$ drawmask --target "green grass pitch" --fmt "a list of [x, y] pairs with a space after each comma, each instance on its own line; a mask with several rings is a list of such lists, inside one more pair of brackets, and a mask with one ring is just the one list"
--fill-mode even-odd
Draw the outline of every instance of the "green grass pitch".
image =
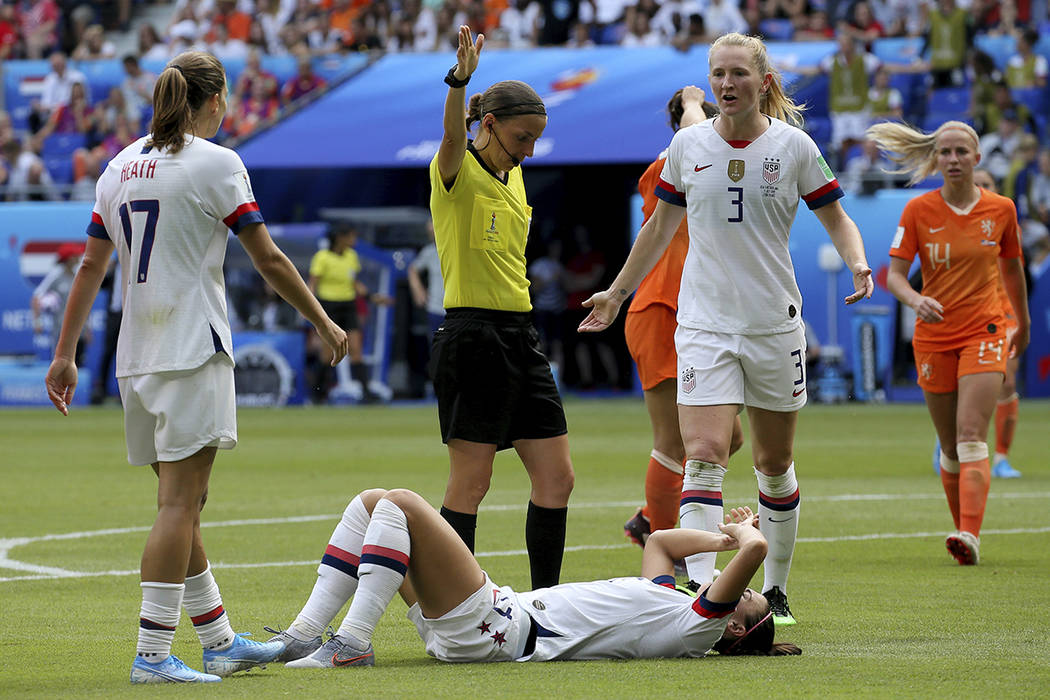
[[[137, 634], [139, 556], [155, 511], [155, 480], [150, 470], [126, 465], [119, 409], [75, 409], [67, 419], [52, 411], [0, 411], [0, 472], [4, 492], [0, 515], [0, 697], [323, 697], [778, 697], [1047, 697], [1050, 693], [1050, 515], [1050, 466], [1047, 455], [1050, 402], [1024, 401], [1012, 456], [1024, 478], [993, 481], [978, 567], [958, 567], [944, 549], [943, 538], [952, 526], [939, 481], [931, 469], [932, 427], [923, 405], [813, 406], [802, 411], [795, 447], [803, 510], [788, 594], [799, 625], [777, 635], [802, 647], [801, 657], [447, 666], [427, 657], [398, 600], [376, 629], [377, 667], [320, 672], [269, 665], [206, 687], [133, 687], [127, 682]], [[439, 505], [447, 475], [446, 455], [437, 435], [436, 407], [424, 406], [239, 411], [240, 446], [218, 456], [203, 517], [205, 542], [234, 628], [267, 639], [262, 625], [288, 625], [312, 587], [317, 563], [338, 516], [354, 493], [368, 487], [410, 487]], [[640, 399], [567, 401], [570, 439], [577, 481], [570, 506], [563, 582], [637, 574], [641, 552], [622, 538], [622, 524], [643, 500], [643, 478], [650, 448], [648, 421]], [[479, 518], [478, 557], [495, 581], [524, 589], [529, 584], [522, 529], [529, 482], [512, 451], [498, 456], [493, 481]], [[757, 502], [747, 445], [731, 462], [724, 489], [726, 505]], [[185, 615], [176, 634], [174, 653], [199, 669], [200, 647]]]

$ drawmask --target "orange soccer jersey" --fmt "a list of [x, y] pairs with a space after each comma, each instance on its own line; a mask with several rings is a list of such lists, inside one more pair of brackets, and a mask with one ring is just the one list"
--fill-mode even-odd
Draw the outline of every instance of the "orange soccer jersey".
[[[644, 279], [636, 292], [629, 308], [629, 312], [641, 311], [653, 304], [663, 304], [676, 311], [682, 273], [689, 244], [687, 219], [683, 219], [666, 251]], [[655, 209], [658, 199], [654, 193], [666, 159], [662, 157], [652, 163], [639, 180], [638, 190], [643, 198], [643, 218], [647, 221]]]
[[1015, 204], [1008, 198], [982, 190], [980, 199], [968, 214], [959, 214], [945, 202], [938, 189], [911, 200], [906, 206], [890, 250], [891, 256], [911, 261], [918, 253], [923, 279], [922, 294], [938, 301], [944, 308], [942, 321], [938, 323], [916, 322], [913, 345], [917, 352], [936, 352], [960, 348], [980, 338], [1001, 333], [1009, 303], [1005, 309], [1000, 299], [1001, 281], [997, 258], [1019, 257], [1021, 253], [1019, 232]]

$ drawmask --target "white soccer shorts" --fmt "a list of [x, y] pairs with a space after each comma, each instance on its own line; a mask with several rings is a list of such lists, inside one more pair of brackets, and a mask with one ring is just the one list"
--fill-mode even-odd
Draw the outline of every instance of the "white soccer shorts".
[[801, 324], [796, 330], [772, 335], [744, 335], [717, 333], [679, 326], [674, 334], [678, 360], [678, 380], [677, 403], [685, 405], [702, 406], [738, 404], [781, 412], [797, 411], [806, 404], [805, 332]]
[[217, 353], [197, 369], [147, 374], [118, 378], [124, 413], [125, 430], [129, 464], [144, 465], [160, 461], [173, 462], [188, 458], [204, 447], [233, 448], [237, 443], [236, 404], [233, 363], [225, 353]]

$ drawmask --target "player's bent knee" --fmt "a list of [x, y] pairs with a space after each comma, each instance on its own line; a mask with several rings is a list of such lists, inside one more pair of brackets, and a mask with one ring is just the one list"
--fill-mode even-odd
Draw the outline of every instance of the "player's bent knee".
[[358, 495], [361, 499], [362, 503], [369, 514], [371, 514], [377, 502], [389, 492], [385, 489], [379, 488], [365, 490]]

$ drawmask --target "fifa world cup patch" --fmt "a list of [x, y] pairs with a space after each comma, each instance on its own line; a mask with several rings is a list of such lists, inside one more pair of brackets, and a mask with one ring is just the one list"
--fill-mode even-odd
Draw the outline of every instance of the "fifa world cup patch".
[[681, 378], [681, 386], [683, 393], [691, 393], [696, 387], [696, 377], [694, 368], [691, 367], [683, 370]]

